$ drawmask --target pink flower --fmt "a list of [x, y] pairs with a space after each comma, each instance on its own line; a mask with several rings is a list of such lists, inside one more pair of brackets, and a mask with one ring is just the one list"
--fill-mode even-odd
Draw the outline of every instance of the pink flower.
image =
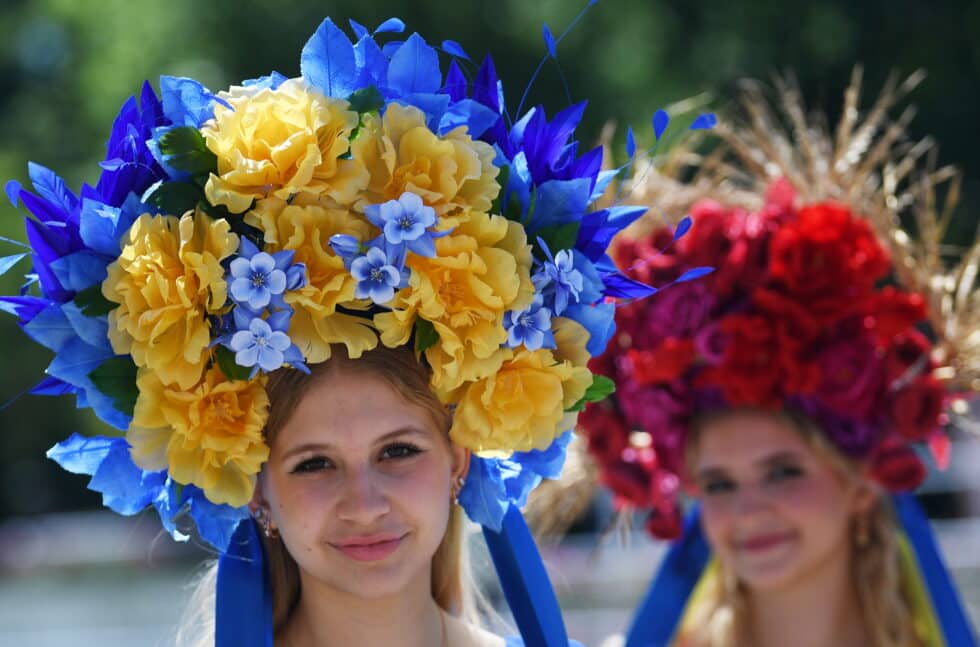
[[817, 359], [821, 375], [821, 379], [816, 392], [817, 397], [824, 405], [843, 416], [852, 419], [867, 419], [880, 401], [884, 385], [884, 379], [880, 359], [877, 355], [873, 341], [865, 336], [857, 336], [854, 332], [822, 349]]

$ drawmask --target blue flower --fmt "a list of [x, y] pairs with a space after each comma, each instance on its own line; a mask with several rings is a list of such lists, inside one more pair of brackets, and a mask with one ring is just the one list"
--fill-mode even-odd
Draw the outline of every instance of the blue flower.
[[288, 335], [271, 327], [268, 322], [260, 318], [253, 318], [247, 330], [240, 330], [232, 336], [229, 346], [236, 354], [235, 359], [236, 363], [243, 367], [253, 367], [253, 375], [260, 368], [268, 373], [279, 368], [285, 363], [284, 352], [288, 350], [292, 345]]
[[352, 262], [362, 251], [361, 241], [352, 235], [340, 234], [335, 234], [329, 238], [329, 244], [334, 253], [343, 260], [348, 270]]
[[579, 302], [580, 293], [584, 290], [583, 274], [574, 268], [574, 256], [571, 250], [561, 250], [553, 256], [545, 243], [539, 240], [548, 260], [542, 263], [540, 268], [532, 277], [532, 282], [538, 292], [553, 297], [554, 315], [561, 315], [569, 305], [570, 300], [574, 303]]
[[248, 259], [240, 256], [232, 261], [230, 268], [233, 279], [230, 288], [230, 294], [237, 303], [247, 303], [250, 309], [258, 311], [268, 306], [274, 295], [282, 294], [287, 286], [286, 273], [276, 267], [275, 259], [269, 254], [265, 252], [260, 252]]
[[507, 346], [514, 348], [522, 344], [530, 351], [534, 351], [543, 347], [556, 348], [556, 343], [551, 328], [551, 311], [543, 306], [543, 302], [538, 297], [527, 309], [516, 311], [507, 311], [504, 315], [504, 326], [508, 333]]
[[[420, 256], [431, 257], [436, 255], [433, 237], [440, 237], [426, 230], [436, 224], [437, 219], [434, 209], [425, 205], [419, 196], [410, 192], [405, 192], [396, 200], [390, 200], [382, 204], [365, 207], [365, 215], [374, 225], [382, 229], [385, 242], [393, 249], [399, 249], [404, 246]], [[441, 232], [442, 236], [449, 232]]]
[[353, 260], [351, 264], [351, 273], [358, 282], [355, 291], [355, 297], [359, 299], [369, 298], [379, 305], [389, 302], [394, 297], [394, 290], [402, 284], [402, 274], [398, 267], [390, 264], [384, 251], [373, 246], [366, 254]]

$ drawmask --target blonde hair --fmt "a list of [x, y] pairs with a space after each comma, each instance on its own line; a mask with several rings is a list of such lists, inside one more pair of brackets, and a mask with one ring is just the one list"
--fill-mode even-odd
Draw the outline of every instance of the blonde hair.
[[[270, 401], [269, 415], [264, 431], [265, 440], [271, 444], [310, 387], [319, 381], [339, 372], [362, 372], [381, 378], [399, 393], [405, 401], [425, 408], [448, 443], [451, 413], [437, 398], [429, 386], [429, 368], [418, 360], [408, 346], [395, 349], [379, 347], [353, 360], [348, 358], [343, 347], [335, 347], [329, 360], [312, 366], [310, 375], [291, 369], [281, 369], [271, 374], [267, 387]], [[446, 612], [478, 625], [486, 603], [473, 587], [466, 551], [464, 513], [458, 504], [447, 502], [451, 507], [445, 534], [432, 559], [431, 590], [434, 601]], [[217, 562], [210, 562], [193, 584], [176, 637], [177, 647], [212, 647], [214, 639], [214, 620]], [[299, 601], [301, 592], [299, 569], [280, 538], [263, 538], [272, 592], [272, 608], [274, 630], [277, 634], [284, 628]]]
[[[865, 631], [870, 641], [869, 647], [924, 647], [924, 643], [917, 634], [907, 584], [904, 580], [895, 520], [887, 497], [879, 496], [866, 514], [852, 521], [852, 555], [851, 572], [858, 598]], [[694, 606], [688, 610], [675, 642], [676, 647], [750, 647], [753, 643], [748, 611], [748, 590], [718, 559], [717, 567], [703, 583], [703, 589]], [[781, 412], [791, 426], [844, 480], [856, 482], [863, 478], [860, 464], [844, 455], [835, 448], [812, 420], [792, 412]], [[697, 420], [692, 424], [687, 444], [687, 464], [692, 465], [699, 434], [707, 422], [718, 413]]]

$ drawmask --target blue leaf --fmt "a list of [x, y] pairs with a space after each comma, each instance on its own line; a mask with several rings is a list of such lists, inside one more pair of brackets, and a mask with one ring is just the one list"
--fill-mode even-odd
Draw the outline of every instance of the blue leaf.
[[443, 134], [459, 126], [467, 126], [470, 137], [475, 139], [479, 137], [499, 119], [499, 115], [483, 104], [471, 99], [464, 99], [453, 104], [440, 120], [438, 130], [439, 134]]
[[615, 330], [615, 306], [611, 303], [600, 303], [595, 305], [579, 304], [573, 304], [562, 315], [574, 320], [584, 327], [590, 333], [586, 348], [589, 354], [594, 357], [600, 355], [605, 349]]
[[652, 123], [656, 140], [659, 140], [665, 131], [669, 123], [669, 115], [664, 109], [658, 109], [653, 116]]
[[303, 48], [301, 56], [301, 75], [312, 86], [319, 89], [329, 97], [346, 98], [356, 89], [357, 70], [354, 49], [347, 35], [327, 17], [322, 23]]
[[628, 157], [632, 159], [634, 157], [636, 146], [634, 134], [631, 126], [628, 125], [626, 135], [626, 152]]
[[33, 162], [28, 162], [28, 169], [29, 176], [35, 189], [40, 196], [68, 213], [72, 212], [77, 205], [78, 200], [74, 194], [67, 189], [63, 179], [47, 168]]
[[19, 208], [19, 195], [22, 188], [22, 184], [15, 180], [9, 180], [5, 186], [5, 191], [8, 199], [15, 208]]
[[225, 104], [200, 83], [193, 79], [181, 77], [161, 76], [159, 81], [164, 115], [176, 126], [191, 126], [197, 129], [213, 116], [215, 102], [220, 101]]
[[0, 257], [0, 277], [17, 264], [21, 260], [26, 257], [29, 253], [21, 253], [3, 257]]
[[691, 130], [708, 129], [713, 128], [717, 123], [717, 116], [713, 113], [703, 113], [696, 118], [690, 127]]
[[349, 24], [354, 32], [357, 39], [360, 40], [370, 35], [367, 28], [363, 25], [353, 19], [349, 19]]
[[676, 241], [685, 235], [689, 231], [691, 227], [693, 222], [691, 216], [685, 216], [678, 224], [674, 232], [673, 236], [673, 240]]
[[458, 42], [451, 40], [444, 40], [441, 46], [443, 51], [450, 55], [467, 61], [471, 60], [462, 47]]
[[68, 439], [57, 444], [47, 451], [46, 457], [58, 463], [64, 470], [77, 474], [93, 474], [109, 452], [114, 444], [122, 439], [99, 436], [95, 437], [87, 437], [74, 432]]
[[388, 69], [388, 85], [392, 90], [401, 95], [424, 93], [437, 93], [441, 85], [442, 79], [437, 52], [425, 42], [423, 38], [414, 32], [398, 49], [392, 57]]
[[673, 282], [678, 283], [697, 279], [712, 273], [714, 271], [714, 267], [697, 267], [686, 271]]
[[46, 377], [29, 391], [33, 395], [56, 396], [70, 394], [76, 389], [73, 386], [55, 378]]
[[542, 29], [543, 37], [549, 55], [553, 58], [557, 58], [556, 45], [554, 38], [547, 24], [544, 24]]
[[471, 459], [469, 471], [464, 485], [459, 495], [459, 502], [471, 520], [484, 526], [499, 531], [509, 504], [505, 499], [504, 487], [497, 459], [484, 458], [474, 455]]
[[374, 32], [375, 34], [382, 33], [402, 33], [405, 28], [405, 23], [401, 20], [397, 18], [389, 18], [376, 28]]

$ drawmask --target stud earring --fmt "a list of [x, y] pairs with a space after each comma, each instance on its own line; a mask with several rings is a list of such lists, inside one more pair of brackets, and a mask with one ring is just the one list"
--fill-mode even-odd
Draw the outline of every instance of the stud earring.
[[451, 499], [454, 504], [459, 504], [458, 497], [465, 483], [465, 478], [461, 475], [460, 475], [453, 478], [451, 485]]
[[267, 539], [275, 539], [279, 537], [278, 530], [263, 507], [255, 509], [252, 513], [253, 518], [262, 526], [263, 533]]

